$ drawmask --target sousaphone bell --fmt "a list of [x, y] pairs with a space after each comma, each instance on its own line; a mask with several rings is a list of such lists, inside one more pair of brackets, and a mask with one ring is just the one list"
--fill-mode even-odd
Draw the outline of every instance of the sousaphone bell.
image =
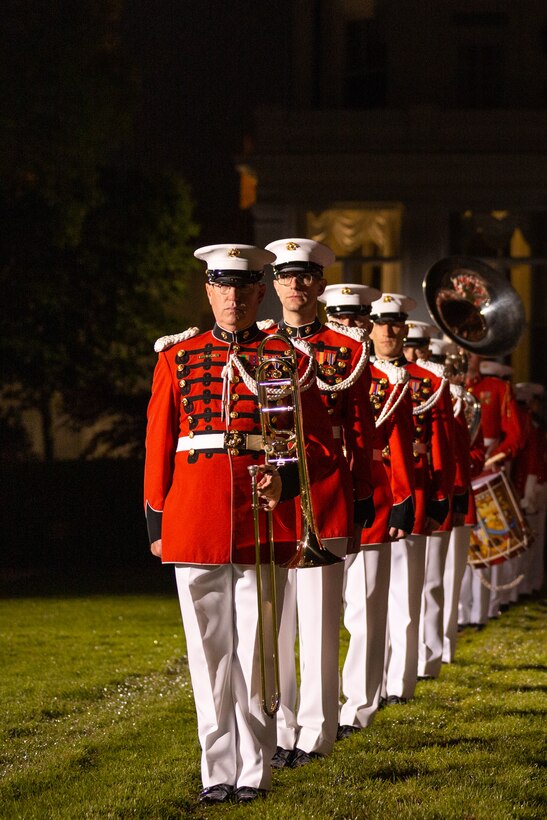
[[446, 335], [461, 347], [481, 356], [502, 356], [508, 354], [517, 346], [525, 327], [525, 316], [523, 303], [517, 292], [502, 274], [482, 261], [466, 256], [450, 256], [437, 261], [427, 272], [423, 281], [424, 299], [433, 321]]

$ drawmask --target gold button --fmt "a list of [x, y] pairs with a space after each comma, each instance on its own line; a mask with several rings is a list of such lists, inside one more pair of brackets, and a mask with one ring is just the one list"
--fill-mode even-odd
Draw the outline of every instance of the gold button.
[[231, 349], [233, 353], [237, 353], [239, 352], [241, 348], [239, 344], [234, 344]]
[[181, 388], [186, 386], [186, 380], [182, 379], [179, 381], [179, 385]]
[[181, 400], [183, 406], [187, 406], [188, 402], [188, 399], [185, 397], [184, 396]]
[[180, 357], [184, 356], [186, 351], [184, 349], [180, 349], [177, 355]]
[[190, 431], [188, 435], [190, 439], [194, 437], [194, 432], [192, 431]]
[[334, 408], [329, 408], [328, 407], [327, 412], [329, 415], [333, 415], [334, 413]]
[[236, 411], [231, 411], [230, 414], [230, 418], [235, 419], [239, 417], [239, 413]]
[[188, 418], [188, 423], [191, 424], [192, 424], [194, 420], [193, 417], [194, 416], [189, 415]]
[[231, 400], [234, 402], [236, 402], [240, 399], [240, 395], [236, 393], [233, 393], [231, 396]]
[[194, 449], [190, 449], [188, 452], [190, 456], [193, 456], [195, 454], [195, 450]]
[[348, 348], [344, 346], [340, 347], [340, 352], [342, 353], [346, 353], [348, 350]]
[[237, 456], [239, 453], [238, 449], [232, 448], [229, 451], [230, 455], [235, 456]]

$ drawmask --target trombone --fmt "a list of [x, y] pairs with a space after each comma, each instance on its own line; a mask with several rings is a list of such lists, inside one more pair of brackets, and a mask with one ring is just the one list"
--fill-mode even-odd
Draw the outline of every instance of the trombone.
[[[310, 482], [306, 458], [296, 350], [284, 334], [275, 333], [267, 336], [260, 344], [257, 351], [258, 361], [255, 374], [263, 444], [266, 464], [277, 467], [290, 463], [297, 463], [300, 486], [300, 504], [302, 521], [301, 534], [294, 557], [284, 564], [285, 569], [327, 566], [344, 560], [331, 553], [321, 542], [312, 508]], [[251, 478], [252, 502], [255, 540], [260, 666], [262, 690], [262, 709], [268, 716], [273, 717], [280, 707], [280, 692], [275, 567], [275, 546], [272, 511], [266, 509], [266, 525], [269, 550], [269, 569], [270, 575], [274, 678], [274, 690], [268, 695], [266, 688], [266, 672], [264, 610], [261, 569], [261, 552], [259, 518], [260, 506], [257, 484], [258, 465], [252, 465], [248, 467]], [[285, 348], [281, 353], [277, 350], [268, 356], [266, 348], [273, 340], [282, 342]], [[292, 419], [291, 426], [281, 426], [279, 417], [288, 414]], [[278, 403], [282, 398], [283, 404]]]

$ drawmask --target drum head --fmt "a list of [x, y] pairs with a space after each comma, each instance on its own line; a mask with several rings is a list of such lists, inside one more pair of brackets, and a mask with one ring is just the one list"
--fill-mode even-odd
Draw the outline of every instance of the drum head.
[[503, 562], [518, 554], [528, 546], [528, 537], [516, 499], [504, 473], [482, 476], [472, 483], [475, 500], [478, 523], [472, 530], [467, 562], [474, 566], [483, 567]]

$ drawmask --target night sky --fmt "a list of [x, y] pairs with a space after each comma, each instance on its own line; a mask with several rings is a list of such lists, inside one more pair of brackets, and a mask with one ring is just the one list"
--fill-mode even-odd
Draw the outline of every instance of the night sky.
[[126, 35], [129, 52], [142, 77], [142, 107], [137, 132], [137, 159], [143, 166], [176, 170], [190, 184], [196, 204], [196, 219], [201, 227], [200, 244], [252, 240], [250, 214], [241, 212], [238, 207], [239, 181], [234, 159], [242, 152], [244, 136], [252, 132], [253, 112], [259, 104], [284, 104], [289, 86], [289, 34], [285, 19], [287, 4], [281, 0], [265, 3], [248, 0], [198, 0], [192, 3], [185, 0], [135, 0], [126, 10]]

